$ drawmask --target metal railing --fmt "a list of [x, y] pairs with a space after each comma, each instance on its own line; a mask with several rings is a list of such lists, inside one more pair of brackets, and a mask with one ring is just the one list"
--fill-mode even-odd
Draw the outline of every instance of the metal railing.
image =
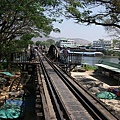
[[14, 62], [29, 62], [29, 57], [27, 53], [23, 52], [13, 52], [15, 53], [11, 53], [11, 61]]
[[82, 59], [82, 55], [80, 54], [68, 53], [67, 57], [64, 57], [64, 54], [61, 54], [60, 57], [61, 61], [65, 63], [71, 63], [72, 64], [77, 63], [81, 63]]

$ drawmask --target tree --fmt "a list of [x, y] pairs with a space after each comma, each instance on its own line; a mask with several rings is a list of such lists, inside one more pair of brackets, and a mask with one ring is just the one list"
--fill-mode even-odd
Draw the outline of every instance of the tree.
[[119, 16], [120, 10], [120, 1], [118, 0], [66, 0], [17, 0], [1, 0], [0, 8], [1, 7], [2, 8], [0, 11], [0, 39], [1, 45], [6, 44], [4, 45], [9, 45], [9, 42], [18, 36], [22, 36], [22, 35], [27, 33], [27, 34], [31, 33], [32, 34], [41, 36], [44, 35], [48, 35], [52, 31], [59, 32], [59, 29], [53, 27], [53, 22], [61, 22], [61, 20], [57, 20], [56, 17], [59, 18], [60, 15], [64, 15], [67, 18], [71, 18], [75, 19], [77, 23], [86, 23], [87, 25], [92, 24], [106, 26], [111, 26], [116, 28], [120, 28], [120, 14]]
[[120, 0], [76, 0], [78, 1], [67, 0], [66, 2], [65, 9], [67, 13], [68, 14], [63, 14], [68, 18], [73, 18], [78, 23], [86, 23], [87, 25], [92, 24], [106, 26], [111, 26], [117, 28], [119, 28], [120, 30]]
[[113, 39], [113, 50], [115, 46], [115, 45], [120, 42], [119, 40], [115, 39]]
[[[2, 8], [0, 11], [0, 59], [4, 59], [6, 55], [10, 54], [9, 49], [14, 48], [14, 50], [18, 50], [13, 47], [17, 47], [18, 46], [14, 46], [15, 43], [19, 44], [18, 47], [21, 47], [19, 48], [24, 47], [31, 41], [27, 40], [30, 39], [34, 36], [34, 37], [39, 36], [41, 37], [42, 35], [45, 36], [49, 35], [51, 31], [58, 32], [59, 32], [59, 29], [53, 27], [53, 26], [52, 22], [57, 21], [55, 18], [57, 14], [58, 17], [59, 13], [54, 13], [56, 12], [55, 5], [57, 6], [58, 2], [54, 0], [44, 0], [46, 1], [40, 0], [1, 0], [0, 4], [0, 8]], [[20, 39], [14, 40], [17, 38], [22, 38]]]
[[34, 44], [34, 42], [30, 39], [33, 39], [31, 38], [35, 36], [32, 34], [25, 34], [18, 40], [16, 40], [19, 47], [19, 48], [24, 49], [22, 48], [27, 48], [29, 44]]
[[50, 45], [55, 44], [55, 41], [51, 39], [49, 39], [45, 41], [36, 41], [36, 43], [35, 43], [37, 46], [42, 45], [40, 46], [45, 46], [50, 47]]
[[26, 49], [28, 44], [33, 44], [33, 41], [31, 41], [32, 35], [26, 34], [22, 36], [20, 40], [19, 39], [15, 39], [10, 42], [8, 46], [3, 45], [5, 46], [1, 46], [2, 48], [2, 54], [0, 54], [2, 59], [0, 60], [6, 61], [4, 64], [9, 71], [11, 69], [10, 64], [11, 66], [11, 53], [18, 52], [20, 52], [24, 50], [25, 47]]
[[54, 46], [55, 42], [53, 39], [49, 39], [47, 40], [46, 41], [46, 42], [48, 45], [49, 46], [53, 44]]
[[35, 45], [36, 43], [36, 46], [41, 46], [42, 45], [42, 41], [36, 41]]
[[[54, 0], [51, 2], [48, 0], [49, 1], [33, 0], [1, 0], [0, 7], [1, 8], [3, 8], [0, 11], [0, 41], [1, 45], [9, 45], [10, 41], [17, 37], [27, 33], [28, 34], [33, 34], [36, 36], [48, 35], [52, 30], [54, 31], [58, 31], [58, 29], [54, 29], [52, 22], [56, 20], [51, 16], [51, 18], [49, 17], [51, 12], [52, 15], [53, 11], [52, 10], [55, 3], [55, 5], [58, 4], [54, 2]], [[51, 7], [51, 11], [49, 11], [49, 14], [45, 13], [47, 9], [48, 5], [50, 10]]]

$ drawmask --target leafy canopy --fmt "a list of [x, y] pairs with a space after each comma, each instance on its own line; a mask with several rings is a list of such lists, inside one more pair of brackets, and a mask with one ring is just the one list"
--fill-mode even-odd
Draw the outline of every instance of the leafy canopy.
[[78, 23], [86, 23], [87, 25], [92, 24], [106, 26], [111, 26], [115, 27], [120, 28], [120, 0], [77, 0], [73, 1], [71, 0], [67, 0], [66, 3], [66, 11], [69, 13], [64, 15], [68, 18], [73, 18]]
[[[59, 16], [59, 12], [56, 12], [57, 10], [55, 6], [58, 6], [59, 2], [58, 2], [54, 0], [1, 0], [0, 3], [0, 45], [0, 59], [4, 59], [9, 63], [8, 61], [10, 60], [10, 53], [12, 52], [19, 51], [23, 48], [27, 46], [27, 44], [31, 43], [30, 41], [32, 37], [40, 36], [45, 35], [45, 36], [49, 35], [51, 31], [58, 32], [59, 32], [59, 29], [53, 27], [53, 24], [52, 24], [54, 21], [57, 22], [56, 17], [57, 16], [58, 17]], [[17, 41], [16, 39], [17, 37]]]
[[[1, 10], [0, 8], [0, 39], [1, 45], [9, 45], [9, 42], [15, 38], [19, 36], [21, 36], [25, 34], [33, 34], [36, 36], [49, 35], [52, 30], [55, 31], [59, 31], [58, 29], [54, 29], [52, 22], [55, 21], [55, 15], [50, 17], [49, 16], [53, 14], [55, 10], [53, 12], [53, 8], [56, 4], [57, 6], [57, 2], [53, 2], [55, 1], [53, 0], [51, 2], [48, 0], [43, 1], [41, 0], [1, 0], [0, 6]], [[49, 15], [46, 11], [48, 7], [49, 5]]]

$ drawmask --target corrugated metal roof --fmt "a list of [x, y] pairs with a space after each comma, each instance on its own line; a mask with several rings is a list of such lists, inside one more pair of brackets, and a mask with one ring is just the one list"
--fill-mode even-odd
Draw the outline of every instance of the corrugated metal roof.
[[116, 72], [120, 73], [120, 69], [106, 65], [102, 64], [94, 64], [97, 66], [105, 68], [110, 70]]

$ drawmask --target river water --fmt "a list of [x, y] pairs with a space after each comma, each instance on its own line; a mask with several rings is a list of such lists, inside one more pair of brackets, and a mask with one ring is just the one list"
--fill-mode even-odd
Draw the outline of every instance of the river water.
[[91, 57], [83, 56], [82, 58], [82, 62], [85, 63], [87, 63], [93, 66], [98, 63], [99, 60], [102, 60], [108, 62], [117, 63], [118, 65], [119, 61], [117, 57], [104, 57], [106, 56], [102, 57], [103, 56], [97, 57]]

